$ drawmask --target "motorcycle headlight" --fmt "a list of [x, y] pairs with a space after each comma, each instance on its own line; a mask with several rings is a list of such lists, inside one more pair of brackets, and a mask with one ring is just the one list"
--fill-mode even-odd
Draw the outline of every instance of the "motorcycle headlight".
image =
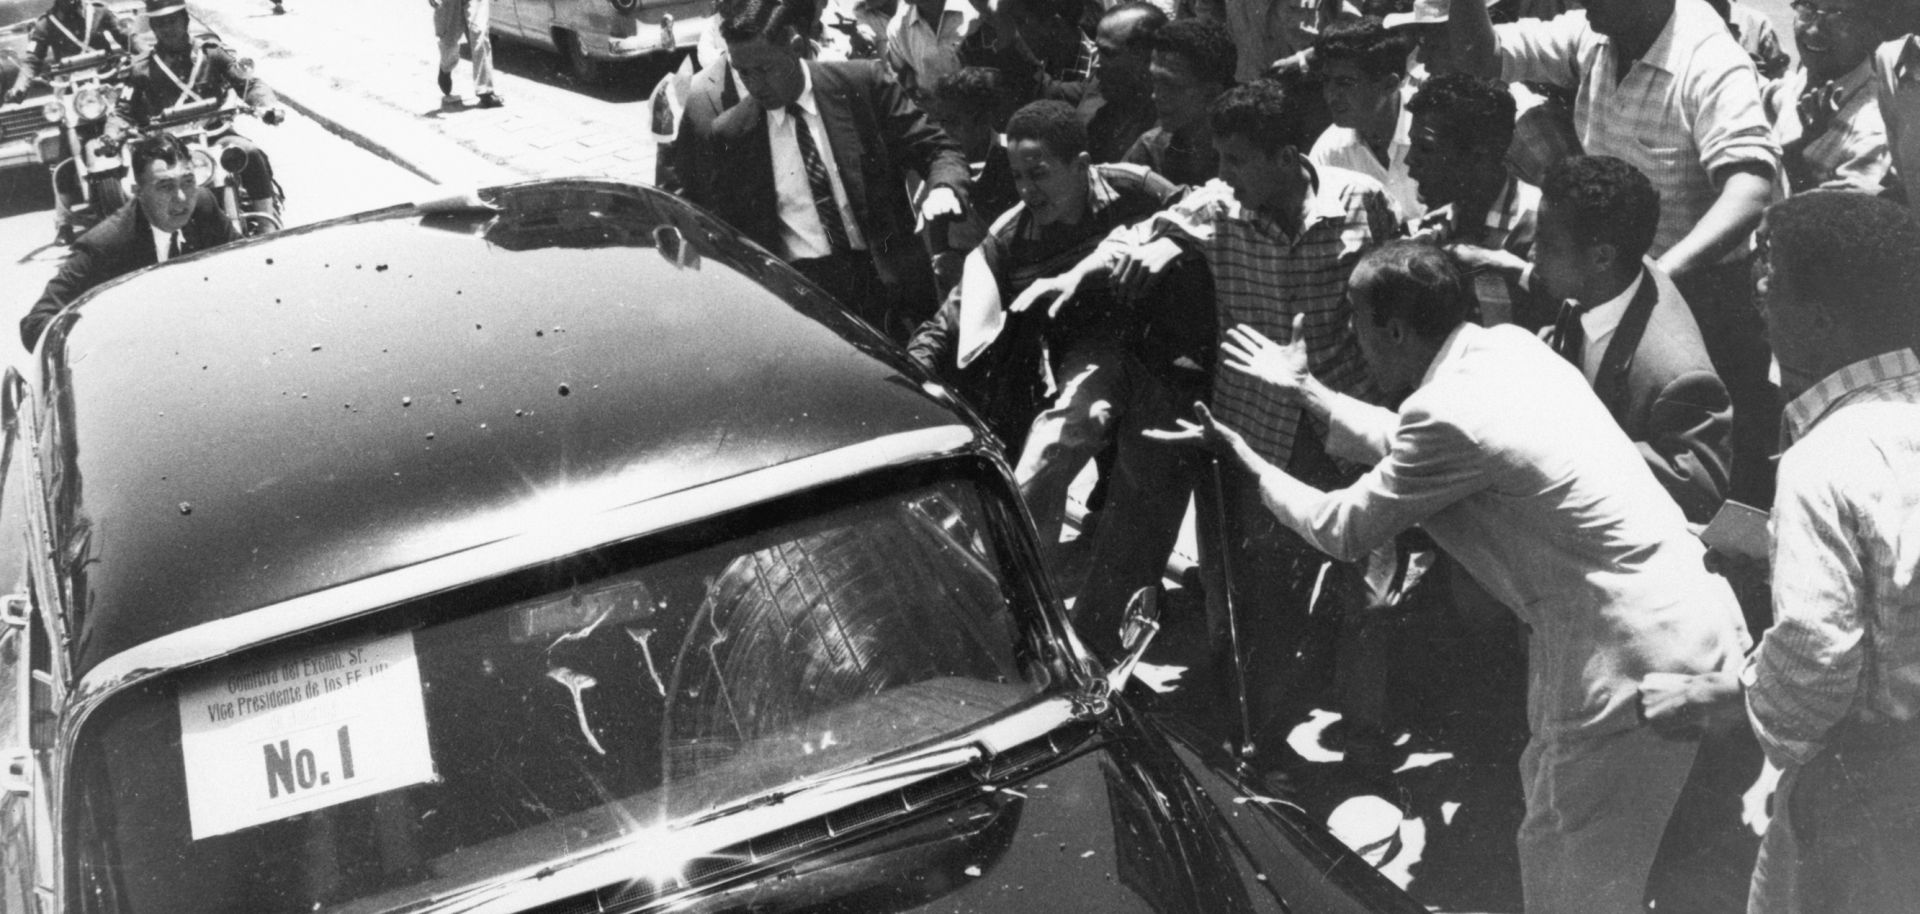
[[44, 120], [49, 123], [58, 123], [62, 120], [64, 113], [64, 109], [60, 102], [56, 101], [50, 101], [43, 106], [42, 111], [42, 115]]
[[191, 151], [192, 167], [195, 179], [201, 185], [211, 185], [216, 176], [217, 170], [215, 161], [207, 149], [203, 147], [194, 147]]
[[90, 121], [105, 117], [107, 110], [107, 101], [103, 93], [98, 88], [86, 88], [76, 94], [73, 103], [77, 114], [81, 119]]

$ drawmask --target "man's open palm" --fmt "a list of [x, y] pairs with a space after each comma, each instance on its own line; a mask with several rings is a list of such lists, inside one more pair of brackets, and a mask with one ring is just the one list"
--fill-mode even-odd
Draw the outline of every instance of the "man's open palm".
[[1222, 351], [1227, 367], [1272, 385], [1288, 400], [1298, 400], [1311, 378], [1307, 350], [1304, 338], [1304, 313], [1294, 317], [1290, 342], [1279, 344], [1248, 325], [1242, 324], [1229, 329], [1222, 343]]

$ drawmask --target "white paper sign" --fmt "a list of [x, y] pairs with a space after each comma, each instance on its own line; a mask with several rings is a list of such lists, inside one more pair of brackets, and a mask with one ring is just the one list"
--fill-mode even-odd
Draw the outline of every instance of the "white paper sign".
[[178, 699], [192, 838], [198, 840], [435, 779], [418, 667], [411, 632], [402, 634], [278, 657], [219, 676], [185, 684]]

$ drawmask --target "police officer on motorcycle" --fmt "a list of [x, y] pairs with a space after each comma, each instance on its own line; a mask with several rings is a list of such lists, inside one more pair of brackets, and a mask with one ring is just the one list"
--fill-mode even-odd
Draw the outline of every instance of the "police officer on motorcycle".
[[48, 65], [88, 51], [128, 51], [134, 46], [115, 18], [105, 6], [81, 0], [54, 0], [52, 6], [30, 26], [28, 51], [6, 94], [7, 103], [16, 103], [24, 99], [31, 83], [46, 72]]
[[[189, 34], [190, 25], [184, 0], [146, 0], [148, 19], [154, 38], [154, 49], [133, 59], [117, 109], [109, 121], [108, 135], [117, 139], [145, 129], [152, 119], [176, 104], [223, 98], [229, 90], [236, 94], [268, 124], [278, 124], [285, 118], [271, 87], [252, 73], [252, 61], [239, 57], [217, 39], [209, 36], [196, 41]], [[245, 154], [245, 165], [237, 174], [247, 197], [246, 209], [277, 216], [280, 196], [267, 155], [256, 144], [229, 128], [213, 142], [224, 149], [236, 149]]]
[[[16, 73], [6, 80], [5, 102], [13, 104], [24, 100], [32, 83], [46, 77], [52, 67], [70, 58], [93, 52], [130, 52], [134, 45], [116, 18], [104, 5], [83, 0], [54, 0], [50, 8], [30, 25], [27, 54], [20, 61]], [[83, 198], [78, 168], [70, 161], [55, 169], [53, 174], [57, 243], [68, 244], [80, 226], [74, 225], [72, 211]], [[96, 123], [79, 127], [80, 137], [84, 142], [100, 135], [101, 127]]]

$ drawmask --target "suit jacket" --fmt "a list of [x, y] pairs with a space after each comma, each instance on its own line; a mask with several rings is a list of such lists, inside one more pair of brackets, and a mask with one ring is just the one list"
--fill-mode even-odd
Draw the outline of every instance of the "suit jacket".
[[[136, 198], [130, 201], [77, 239], [55, 277], [49, 281], [43, 293], [20, 324], [22, 341], [31, 351], [48, 321], [61, 309], [91, 289], [111, 279], [159, 262], [150, 225]], [[203, 188], [198, 191], [193, 215], [182, 231], [182, 256], [230, 241], [237, 237], [211, 194]]]
[[1594, 382], [1595, 394], [1639, 449], [1661, 485], [1667, 489], [1691, 522], [1707, 523], [1723, 502], [1730, 471], [1730, 433], [1732, 412], [1728, 391], [1713, 369], [1699, 329], [1683, 296], [1659, 270], [1643, 270], [1642, 282], [1609, 342]]
[[[951, 188], [965, 196], [970, 172], [962, 149], [915, 107], [885, 65], [877, 61], [806, 62], [838, 172], [880, 278], [894, 294], [926, 299], [922, 314], [934, 306], [932, 273], [928, 256], [915, 231], [915, 217], [904, 179], [909, 170], [920, 174], [930, 186]], [[722, 60], [700, 71], [691, 86], [672, 154], [684, 197], [706, 208], [770, 250], [783, 254], [770, 143], [763, 109], [750, 97], [741, 98], [733, 89], [727, 61]]]
[[1357, 483], [1339, 491], [1293, 496], [1273, 506], [1278, 515], [1317, 546], [1337, 556], [1354, 559], [1418, 523], [1485, 588], [1531, 627], [1529, 720], [1536, 738], [1549, 739], [1615, 732], [1638, 726], [1637, 684], [1647, 672], [1737, 671], [1749, 641], [1731, 589], [1702, 565], [1704, 548], [1642, 458], [1573, 366], [1520, 327], [1465, 324], [1449, 337], [1421, 383], [1396, 413], [1346, 398], [1332, 410], [1328, 451], [1374, 465]]

